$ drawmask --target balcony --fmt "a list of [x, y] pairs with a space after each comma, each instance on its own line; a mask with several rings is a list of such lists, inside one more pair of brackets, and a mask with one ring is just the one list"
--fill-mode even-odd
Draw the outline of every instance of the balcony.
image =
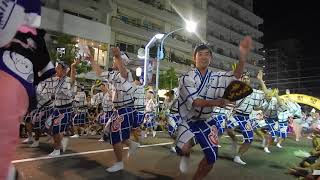
[[211, 6], [215, 8], [241, 22], [244, 23], [249, 26], [255, 29], [258, 29], [258, 25], [254, 24], [246, 19], [241, 17], [238, 10], [239, 9], [243, 11], [249, 12], [250, 15], [255, 17], [258, 21], [261, 21], [257, 24], [261, 24], [263, 20], [250, 11], [246, 9], [241, 6], [238, 5], [238, 4], [231, 1], [229, 1], [231, 5], [236, 7], [238, 9], [234, 10], [231, 9], [231, 11], [229, 7], [227, 11], [226, 8], [220, 7], [220, 5], [216, 4], [215, 4], [212, 2], [208, 2], [208, 6]]
[[[140, 24], [130, 21], [124, 21], [122, 18], [118, 17], [112, 17], [112, 30], [116, 32], [117, 32], [143, 40], [147, 41], [156, 34], [162, 32], [157, 29], [153, 29], [148, 27], [143, 26]], [[170, 38], [166, 38], [165, 46], [179, 50], [185, 52], [191, 52], [192, 50], [192, 44], [174, 39]]]
[[[255, 19], [258, 23], [256, 24], [261, 24], [263, 23], [263, 19], [258, 16], [251, 11], [247, 9], [240, 4], [236, 3], [237, 2], [232, 0], [230, 1], [229, 1], [231, 5], [237, 8], [238, 9], [240, 9], [240, 11], [245, 12], [247, 13], [245, 14], [247, 14], [255, 18]], [[246, 19], [244, 18], [240, 18], [243, 20], [246, 22]], [[256, 26], [250, 22], [247, 21], [248, 23], [254, 25], [252, 26]]]
[[[233, 21], [234, 21], [243, 26], [245, 26], [245, 28], [258, 34], [259, 37], [263, 36], [263, 33], [256, 28], [258, 27], [254, 27], [249, 25], [245, 23], [241, 20], [238, 19], [240, 18], [236, 18], [233, 16], [229, 14], [231, 13], [222, 8], [218, 7], [214, 5], [213, 5], [209, 7], [208, 8], [208, 12], [221, 13], [226, 14], [224, 15], [228, 15], [226, 16]], [[209, 19], [212, 18], [214, 18], [214, 16], [215, 15], [211, 14], [209, 15]], [[234, 28], [235, 29], [231, 29], [234, 30], [241, 34], [243, 34], [243, 32], [238, 32], [240, 30], [238, 30]], [[226, 25], [225, 27], [230, 27], [230, 25]], [[211, 4], [213, 3], [208, 3]], [[211, 10], [209, 9], [212, 8]]]
[[[210, 17], [209, 18], [208, 24], [209, 23], [213, 23], [222, 27], [226, 29], [231, 30], [239, 35], [244, 36], [249, 35], [240, 30], [234, 27], [230, 24], [228, 24], [224, 22], [220, 19], [215, 18], [217, 17], [212, 16]], [[251, 35], [253, 40], [260, 44], [261, 44], [262, 48], [264, 46], [258, 41], [261, 41], [261, 39]]]
[[[94, 40], [100, 42], [106, 43], [110, 43], [111, 31], [111, 26], [107, 25], [93, 21], [88, 20], [83, 18], [67, 14], [57, 10], [44, 7], [42, 7], [41, 12], [42, 19], [41, 28], [52, 31], [60, 32], [82, 38]], [[60, 18], [63, 17], [63, 19]]]
[[[238, 39], [244, 39], [242, 38], [247, 35], [243, 34], [245, 33], [239, 32], [239, 30], [235, 30], [232, 26], [229, 26], [229, 28], [225, 27], [227, 26], [225, 23], [217, 22], [213, 19], [211, 17], [209, 21], [208, 20], [208, 25], [210, 26], [217, 27], [224, 30], [222, 31], [231, 35], [232, 34], [238, 37]], [[252, 37], [254, 45], [257, 48], [255, 49], [259, 49], [263, 48], [263, 44], [259, 43], [256, 38]], [[236, 41], [230, 38], [227, 41], [232, 44], [238, 46], [239, 42]], [[217, 32], [218, 30], [220, 34], [221, 33], [218, 29]], [[208, 34], [210, 34], [209, 31]]]
[[183, 26], [183, 22], [182, 20], [176, 12], [170, 11], [166, 9], [161, 5], [157, 5], [152, 2], [154, 1], [146, 0], [120, 0], [118, 1], [117, 2], [119, 6], [125, 7], [129, 9], [132, 9], [146, 16], [149, 16], [163, 21], [172, 24]]
[[230, 0], [232, 1], [240, 6], [245, 9], [251, 12], [252, 12], [252, 9], [247, 7], [245, 7], [245, 5], [243, 1], [241, 2], [234, 0]]

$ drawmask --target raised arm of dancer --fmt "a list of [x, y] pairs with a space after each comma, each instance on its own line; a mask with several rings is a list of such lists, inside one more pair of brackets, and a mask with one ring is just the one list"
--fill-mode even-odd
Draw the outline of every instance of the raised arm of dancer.
[[71, 65], [71, 73], [70, 71], [71, 85], [73, 86], [75, 82], [76, 78], [76, 67], [80, 62], [80, 60], [78, 59], [74, 61]]
[[114, 48], [112, 49], [114, 60], [115, 58], [115, 63], [120, 73], [121, 77], [127, 80], [128, 78], [128, 72], [121, 58], [121, 53], [119, 48]]
[[267, 90], [268, 91], [266, 86], [263, 80], [263, 72], [261, 69], [258, 73], [257, 78], [258, 79], [261, 86], [262, 90], [265, 94], [267, 94]]
[[234, 75], [237, 79], [241, 79], [240, 78], [243, 73], [244, 68], [246, 60], [252, 46], [252, 40], [250, 36], [246, 36], [240, 43], [239, 48], [240, 54], [239, 63], [237, 65], [235, 70], [234, 71]]

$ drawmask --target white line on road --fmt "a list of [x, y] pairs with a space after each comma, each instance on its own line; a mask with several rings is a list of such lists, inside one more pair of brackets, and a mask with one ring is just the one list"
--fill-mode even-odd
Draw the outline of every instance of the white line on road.
[[[45, 157], [30, 158], [17, 160], [13, 160], [12, 163], [18, 163], [34, 161], [41, 160], [50, 159], [66, 157], [76, 156], [80, 155], [93, 154], [97, 153], [108, 152], [113, 151], [113, 149], [104, 149], [102, 150], [88, 151], [84, 152], [74, 153], [69, 154], [65, 154], [55, 157], [43, 156]], [[147, 145], [141, 145], [140, 148], [145, 148], [150, 147], [161, 146], [170, 145], [174, 143], [172, 142], [168, 142], [170, 143], [163, 143]], [[230, 137], [226, 135], [222, 137]], [[238, 136], [238, 137], [243, 135], [235, 135]], [[128, 149], [128, 147], [123, 148], [126, 149]]]
[[[234, 135], [237, 137], [242, 137], [244, 135]], [[229, 137], [231, 136], [225, 135], [222, 137]]]
[[[49, 159], [60, 158], [64, 157], [68, 157], [82, 155], [98, 153], [107, 152], [113, 151], [113, 149], [105, 149], [103, 150], [99, 150], [91, 151], [81, 152], [77, 153], [65, 154], [55, 157], [44, 156], [44, 157], [31, 158], [16, 160], [12, 161], [13, 164], [16, 163], [28, 162], [33, 161]], [[147, 145], [141, 145], [140, 148], [145, 148], [149, 147], [162, 146], [169, 145], [173, 144], [173, 142], [169, 142], [167, 143], [163, 143]], [[126, 149], [128, 149], [128, 147], [123, 148]]]

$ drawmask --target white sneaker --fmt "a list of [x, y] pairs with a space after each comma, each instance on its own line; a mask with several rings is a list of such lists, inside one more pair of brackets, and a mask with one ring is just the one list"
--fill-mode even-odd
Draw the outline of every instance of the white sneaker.
[[29, 137], [22, 141], [23, 144], [29, 144], [33, 143], [34, 140], [33, 137]]
[[308, 136], [307, 135], [307, 139], [313, 140], [312, 139], [312, 137]]
[[34, 141], [30, 146], [32, 148], [33, 148], [39, 147], [39, 139], [38, 141]]
[[175, 147], [172, 146], [170, 149], [170, 152], [175, 153], [176, 153], [176, 151]]
[[102, 136], [98, 141], [101, 142], [105, 141], [104, 140]]
[[242, 165], [246, 165], [246, 163], [245, 162], [241, 160], [240, 156], [235, 156], [233, 160], [235, 162]]
[[301, 139], [297, 139], [296, 137], [296, 141], [299, 142], [300, 140]]
[[131, 140], [129, 140], [130, 143], [128, 153], [127, 155], [128, 157], [136, 152], [140, 145], [140, 144]]
[[106, 169], [107, 172], [114, 172], [124, 169], [124, 165], [122, 161], [121, 162], [117, 162], [112, 166], [111, 167]]
[[187, 173], [189, 169], [190, 165], [190, 157], [182, 156], [182, 157], [180, 161], [179, 168], [182, 173]]
[[157, 136], [156, 135], [156, 131], [152, 131], [153, 137]]
[[271, 153], [268, 148], [269, 147], [265, 147], [264, 150], [264, 152], [269, 153]]
[[282, 147], [278, 142], [276, 145], [278, 148], [282, 148]]
[[218, 144], [217, 147], [219, 148], [223, 147], [222, 146]]
[[60, 150], [54, 150], [53, 152], [48, 155], [48, 156], [53, 157], [61, 156], [60, 155]]
[[68, 144], [69, 138], [65, 137], [63, 137], [61, 141], [62, 148], [63, 152], [65, 152]]
[[262, 142], [262, 144], [261, 144], [263, 148], [266, 146], [266, 139], [263, 139]]
[[77, 134], [72, 135], [74, 136], [70, 136], [70, 138], [77, 138], [81, 137]]

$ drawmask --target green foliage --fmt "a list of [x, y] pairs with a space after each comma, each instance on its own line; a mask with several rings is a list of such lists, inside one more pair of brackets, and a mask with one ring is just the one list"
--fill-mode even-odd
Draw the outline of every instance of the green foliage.
[[[76, 56], [77, 50], [76, 46], [75, 46], [77, 43], [72, 36], [64, 34], [60, 34], [56, 36], [52, 36], [53, 45], [52, 46], [49, 50], [50, 55], [52, 60], [56, 61], [57, 59], [65, 61], [68, 65], [71, 65], [73, 62]], [[57, 52], [57, 48], [65, 48], [65, 54], [60, 54]]]
[[[53, 42], [51, 46], [49, 48], [49, 52], [50, 56], [53, 61], [60, 60], [66, 62], [69, 66], [73, 63], [76, 58], [78, 52], [78, 48], [76, 46], [77, 42], [76, 42], [74, 37], [66, 34], [59, 34], [59, 35], [51, 37]], [[86, 73], [90, 71], [91, 71], [91, 67], [88, 61], [82, 61], [77, 67], [77, 74]], [[65, 48], [65, 54], [60, 54], [57, 52], [57, 48]]]
[[91, 71], [92, 69], [92, 68], [88, 61], [81, 61], [79, 65], [77, 67], [77, 74], [86, 73]]
[[178, 79], [177, 74], [172, 66], [171, 68], [166, 71], [161, 71], [159, 75], [159, 88], [162, 89], [172, 89], [178, 86]]

